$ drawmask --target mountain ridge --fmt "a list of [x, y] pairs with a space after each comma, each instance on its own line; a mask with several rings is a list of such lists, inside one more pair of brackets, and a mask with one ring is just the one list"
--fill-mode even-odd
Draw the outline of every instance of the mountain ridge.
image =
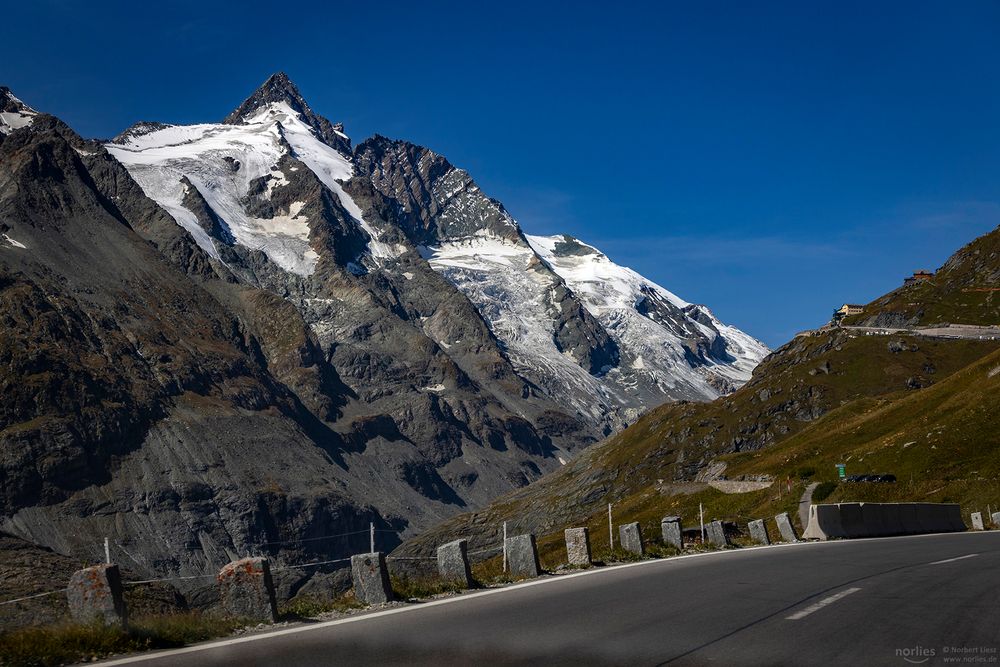
[[[662, 368], [643, 368], [635, 354], [536, 250], [501, 203], [483, 194], [470, 175], [426, 148], [376, 137], [353, 148], [339, 126], [315, 115], [287, 77], [270, 78], [221, 124], [173, 125], [144, 121], [105, 143], [82, 139], [57, 119], [38, 112], [0, 136], [0, 300], [12, 320], [10, 356], [36, 345], [43, 350], [0, 377], [16, 399], [0, 417], [0, 450], [11, 483], [4, 488], [3, 530], [63, 554], [86, 556], [102, 535], [114, 535], [144, 576], [211, 573], [233, 555], [262, 549], [281, 563], [356, 551], [354, 540], [300, 541], [354, 530], [370, 521], [389, 533], [384, 548], [461, 510], [479, 506], [560, 466], [589, 445], [633, 420], [646, 406], [680, 396], [708, 399], [732, 387], [710, 384], [715, 373], [749, 374], [724, 354], [736, 337], [706, 311], [648, 306], [630, 318], [645, 318], [668, 354]], [[29, 323], [61, 309], [80, 322], [40, 338]], [[73, 382], [47, 372], [23, 377], [40, 363], [61, 365]], [[77, 335], [89, 341], [82, 362], [70, 363]], [[481, 253], [483, 243], [501, 254], [470, 263], [462, 252]], [[767, 351], [762, 347], [745, 350], [740, 359], [751, 364]], [[653, 369], [665, 379], [685, 372], [683, 383], [659, 385]], [[157, 278], [133, 277], [135, 263], [149, 267]], [[58, 413], [87, 415], [76, 422], [60, 421]], [[41, 484], [39, 497], [22, 491]], [[110, 365], [109, 349], [124, 360]]]

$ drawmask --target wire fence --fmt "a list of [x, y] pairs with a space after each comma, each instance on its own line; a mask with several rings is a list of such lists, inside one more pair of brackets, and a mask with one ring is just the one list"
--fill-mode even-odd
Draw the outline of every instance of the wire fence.
[[[315, 542], [368, 534], [370, 538], [369, 547], [375, 552], [375, 537], [376, 533], [399, 535], [399, 531], [388, 529], [379, 529], [370, 524], [369, 528], [336, 534], [289, 540], [268, 541], [251, 545], [249, 549], [254, 551], [269, 547]], [[135, 586], [162, 583], [215, 579], [218, 574], [207, 574], [182, 575], [123, 581], [122, 586]], [[351, 562], [351, 556], [334, 559], [329, 559], [297, 564], [282, 564], [271, 568], [271, 572], [278, 572], [303, 569]], [[68, 586], [61, 589], [0, 601], [0, 607], [68, 592]], [[114, 546], [138, 566], [144, 567], [143, 559], [135, 556], [118, 543], [105, 540], [105, 549]], [[498, 554], [504, 550], [503, 543], [492, 546], [467, 552], [468, 557], [486, 554]], [[387, 556], [386, 561], [436, 561], [438, 556]], [[197, 549], [184, 547], [185, 551], [199, 551], [205, 554], [205, 549]], [[110, 563], [110, 552], [106, 550], [102, 557]], [[99, 548], [94, 553], [100, 553]]]
[[66, 592], [66, 588], [42, 593], [40, 593], [0, 602], [0, 606], [2, 606], [35, 599], [57, 594]]

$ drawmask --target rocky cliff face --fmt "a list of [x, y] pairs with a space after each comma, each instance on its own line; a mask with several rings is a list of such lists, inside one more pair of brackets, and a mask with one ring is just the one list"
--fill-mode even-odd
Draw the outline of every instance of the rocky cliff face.
[[468, 174], [426, 149], [376, 136], [353, 149], [342, 128], [315, 114], [284, 75], [275, 75], [220, 124], [184, 126], [140, 122], [106, 145], [83, 140], [55, 118], [37, 113], [0, 88], [0, 313], [7, 333], [0, 341], [4, 406], [0, 406], [3, 530], [60, 552], [90, 559], [106, 534], [144, 576], [212, 572], [230, 558], [261, 550], [284, 560], [344, 555], [365, 547], [366, 535], [324, 539], [378, 523], [383, 547], [450, 515], [526, 484], [653, 405], [674, 398], [710, 399], [743, 382], [766, 351], [760, 344], [573, 239], [527, 237], [501, 204], [483, 194]]

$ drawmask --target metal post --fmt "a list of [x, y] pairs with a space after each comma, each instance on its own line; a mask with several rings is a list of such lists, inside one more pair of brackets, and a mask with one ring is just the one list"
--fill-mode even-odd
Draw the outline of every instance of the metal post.
[[507, 571], [507, 531], [507, 523], [505, 520], [503, 523], [503, 572], [506, 573]]
[[104, 540], [105, 562], [110, 565], [111, 561], [109, 543], [109, 538], [105, 536]]
[[702, 503], [699, 503], [699, 512], [700, 522], [701, 540], [704, 545], [705, 539], [705, 531], [704, 522], [703, 507]]
[[610, 502], [608, 505], [608, 513], [609, 535], [609, 548], [613, 550], [614, 546], [613, 533], [612, 510], [612, 505]]
[[375, 553], [375, 530], [373, 522], [370, 525], [370, 549], [369, 553]]

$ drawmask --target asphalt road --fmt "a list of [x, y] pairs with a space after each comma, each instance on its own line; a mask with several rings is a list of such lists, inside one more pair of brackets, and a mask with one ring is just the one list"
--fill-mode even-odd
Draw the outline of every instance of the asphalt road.
[[995, 664], [1000, 662], [1000, 531], [802, 544], [738, 550], [593, 570], [582, 574], [544, 578], [519, 587], [476, 593], [339, 620], [114, 661], [105, 664], [284, 667], [342, 665], [657, 665], [828, 665]]

